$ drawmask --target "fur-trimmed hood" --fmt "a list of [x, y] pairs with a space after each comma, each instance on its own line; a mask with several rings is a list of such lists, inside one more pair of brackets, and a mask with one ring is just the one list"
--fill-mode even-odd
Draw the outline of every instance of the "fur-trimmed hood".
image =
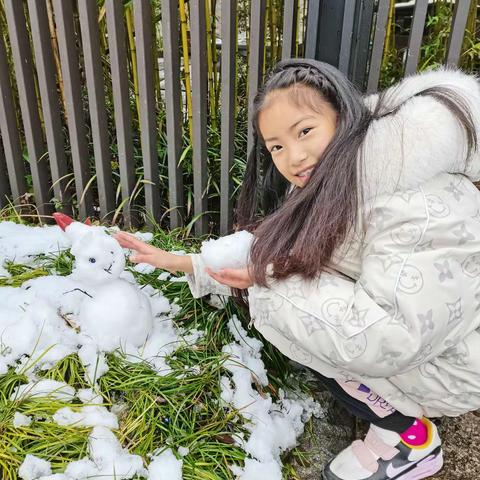
[[[462, 102], [468, 109], [476, 131], [477, 141], [480, 142], [480, 84], [477, 77], [463, 73], [459, 70], [446, 67], [410, 76], [380, 94], [371, 95], [365, 98], [365, 103], [374, 112], [380, 99], [379, 119], [373, 121], [367, 133], [359, 164], [361, 183], [367, 200], [377, 195], [392, 193], [396, 190], [412, 188], [425, 182], [440, 173], [463, 173], [474, 182], [480, 180], [480, 151], [478, 147], [469, 157], [467, 137], [464, 129], [452, 112], [440, 101], [431, 95], [418, 95], [427, 89], [439, 87], [448, 90]], [[392, 110], [392, 114], [380, 116]]]

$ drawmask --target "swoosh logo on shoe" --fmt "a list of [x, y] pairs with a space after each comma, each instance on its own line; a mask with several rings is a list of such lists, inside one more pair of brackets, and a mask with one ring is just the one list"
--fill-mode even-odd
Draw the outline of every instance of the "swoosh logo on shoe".
[[389, 479], [393, 479], [398, 475], [407, 469], [412, 467], [415, 463], [416, 462], [411, 462], [409, 463], [400, 467], [394, 467], [392, 463], [389, 464], [386, 470], [386, 474], [387, 474]]
[[421, 463], [425, 463], [435, 458], [435, 455], [431, 455], [427, 457], [418, 462], [411, 462], [407, 464], [400, 467], [394, 467], [392, 463], [389, 464], [386, 470], [386, 474], [388, 475], [389, 479], [393, 479], [394, 480], [399, 474], [408, 469]]

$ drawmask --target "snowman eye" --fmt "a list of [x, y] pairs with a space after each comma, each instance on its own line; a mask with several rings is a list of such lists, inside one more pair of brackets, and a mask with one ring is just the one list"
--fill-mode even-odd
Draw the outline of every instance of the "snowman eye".
[[89, 257], [89, 262], [92, 263], [96, 263], [96, 259], [92, 257], [90, 259]]

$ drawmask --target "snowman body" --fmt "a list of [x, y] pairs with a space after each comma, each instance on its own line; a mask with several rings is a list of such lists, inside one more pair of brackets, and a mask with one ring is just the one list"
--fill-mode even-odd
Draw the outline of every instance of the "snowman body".
[[100, 350], [107, 352], [115, 349], [128, 343], [137, 347], [144, 344], [153, 327], [151, 306], [149, 300], [145, 294], [123, 279], [117, 279], [101, 285], [97, 288], [93, 297], [84, 299], [80, 307], [79, 322], [81, 331], [92, 338]]
[[[71, 250], [75, 258], [75, 265], [71, 275], [72, 279], [80, 282], [86, 286], [85, 297], [80, 306], [78, 321], [82, 333], [92, 338], [101, 351], [112, 351], [123, 345], [129, 344], [138, 347], [144, 343], [153, 329], [152, 313], [149, 299], [140, 289], [125, 280], [118, 278], [125, 268], [125, 258], [122, 248], [114, 238], [101, 231], [82, 229], [80, 238], [75, 238]], [[66, 228], [68, 235], [77, 222]], [[74, 228], [75, 237], [79, 230]]]

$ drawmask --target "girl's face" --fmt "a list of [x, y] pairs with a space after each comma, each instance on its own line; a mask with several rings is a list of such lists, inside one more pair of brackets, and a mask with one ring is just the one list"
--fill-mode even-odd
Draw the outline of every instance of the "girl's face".
[[315, 111], [309, 105], [301, 105], [295, 101], [295, 93], [292, 88], [280, 89], [267, 94], [263, 108], [259, 114], [258, 121], [260, 133], [278, 171], [292, 184], [299, 187], [303, 187], [309, 179], [313, 167], [319, 160], [335, 134], [337, 119], [337, 113], [329, 103], [324, 100], [315, 92], [307, 87], [299, 86], [295, 89], [306, 89], [305, 96], [310, 95], [315, 102]]

